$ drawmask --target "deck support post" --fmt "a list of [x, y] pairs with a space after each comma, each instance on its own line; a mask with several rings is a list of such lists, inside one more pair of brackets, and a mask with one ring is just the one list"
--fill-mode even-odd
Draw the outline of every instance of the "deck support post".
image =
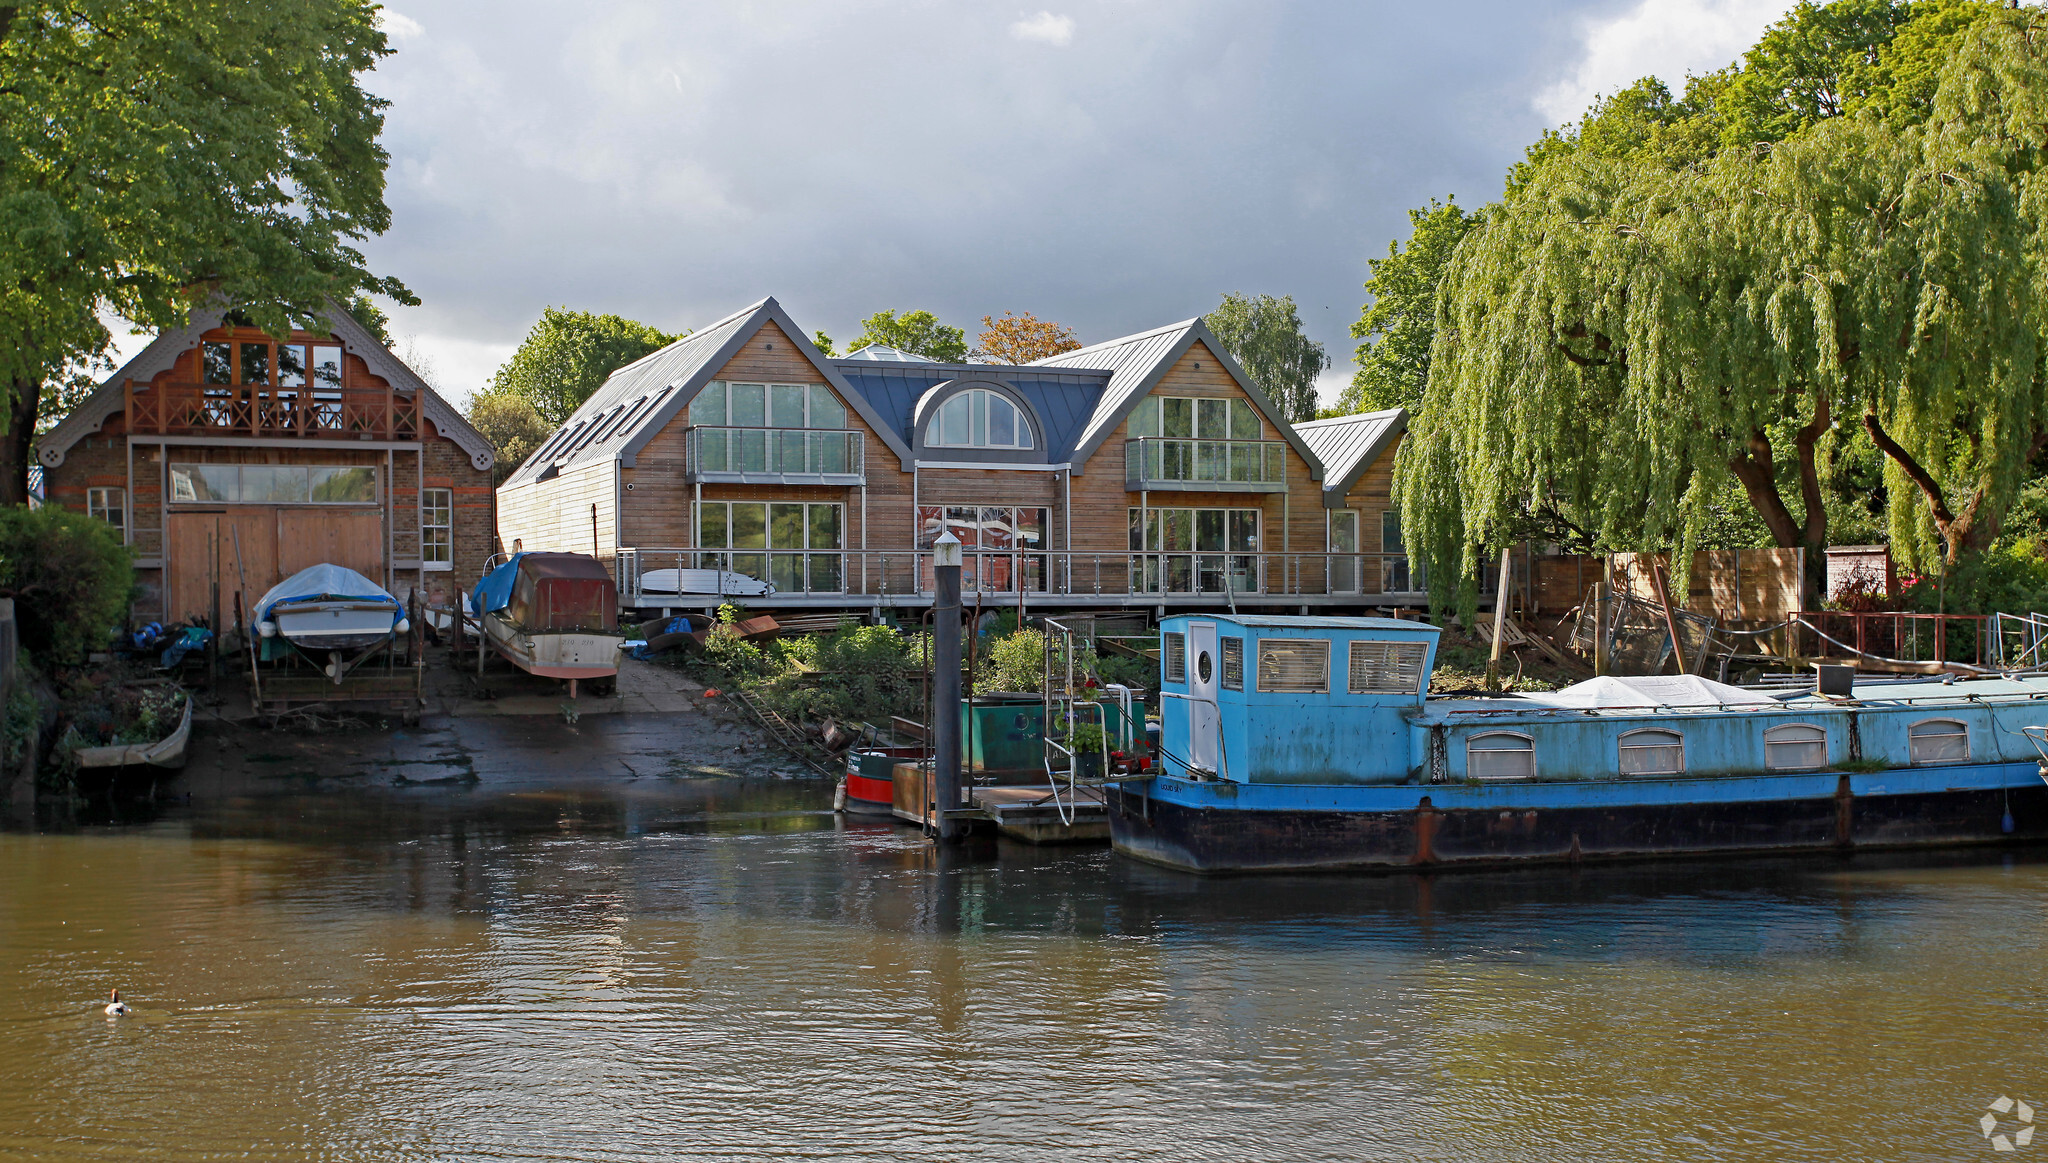
[[960, 732], [962, 684], [961, 584], [963, 556], [960, 541], [947, 529], [934, 545], [933, 683], [932, 688], [931, 734], [934, 750], [934, 827], [940, 842], [957, 842], [963, 827], [955, 814], [961, 806], [961, 759]]

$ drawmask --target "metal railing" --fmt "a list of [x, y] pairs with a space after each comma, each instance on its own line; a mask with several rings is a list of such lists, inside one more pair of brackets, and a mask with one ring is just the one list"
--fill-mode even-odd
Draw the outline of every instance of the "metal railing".
[[694, 426], [686, 430], [686, 480], [755, 483], [861, 483], [864, 473], [862, 433], [856, 430]]
[[1127, 491], [1193, 489], [1224, 491], [1276, 492], [1284, 490], [1285, 441], [1276, 440], [1214, 440], [1143, 436], [1125, 441]]
[[[1143, 604], [1224, 604], [1243, 596], [1358, 599], [1363, 605], [1380, 596], [1411, 604], [1426, 593], [1393, 585], [1420, 583], [1422, 571], [1401, 554], [1210, 552], [1057, 552], [1031, 548], [972, 548], [963, 551], [963, 593], [1033, 601], [1043, 598], [1125, 596]], [[764, 597], [753, 583], [766, 582], [782, 597], [844, 597], [849, 603], [880, 597], [919, 599], [932, 593], [932, 555], [929, 549], [831, 550], [785, 547], [704, 550], [681, 547], [633, 547], [619, 550], [616, 566], [622, 605], [645, 605], [643, 579], [655, 571], [706, 570], [719, 572], [692, 580], [727, 587], [690, 592], [689, 598]], [[664, 589], [669, 604], [683, 604], [688, 596]]]

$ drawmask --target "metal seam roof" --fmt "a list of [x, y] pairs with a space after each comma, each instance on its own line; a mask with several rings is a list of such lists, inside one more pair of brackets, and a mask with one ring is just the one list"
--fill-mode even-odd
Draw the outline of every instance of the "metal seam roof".
[[1326, 506], [1345, 497], [1363, 474], [1405, 430], [1408, 414], [1404, 408], [1386, 410], [1307, 422], [1295, 426], [1302, 438], [1316, 453], [1325, 466], [1324, 487]]

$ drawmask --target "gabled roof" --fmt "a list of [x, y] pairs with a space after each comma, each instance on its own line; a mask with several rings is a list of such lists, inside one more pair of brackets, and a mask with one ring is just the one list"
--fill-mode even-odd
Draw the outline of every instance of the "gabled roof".
[[[99, 431], [109, 417], [126, 409], [124, 384], [131, 380], [146, 382], [172, 367], [178, 357], [199, 344], [204, 333], [223, 324], [225, 309], [194, 310], [186, 326], [163, 332], [99, 386], [36, 444], [36, 456], [47, 468], [60, 467], [69, 449], [84, 437]], [[422, 415], [466, 453], [477, 470], [488, 470], [494, 462], [494, 452], [488, 440], [388, 348], [331, 298], [326, 305], [331, 333], [398, 393], [420, 398]]]
[[919, 402], [930, 389], [952, 381], [991, 380], [1013, 389], [1030, 403], [1046, 433], [1048, 463], [1059, 464], [1068, 461], [1089, 419], [1094, 415], [1111, 373], [1096, 369], [1052, 369], [1040, 367], [985, 364], [950, 364], [842, 359], [834, 363], [847, 380], [906, 441], [914, 445], [914, 416]]
[[822, 355], [772, 296], [743, 309], [614, 371], [604, 384], [520, 466], [503, 487], [511, 487], [612, 459], [631, 468], [640, 450], [671, 421], [762, 327], [773, 321], [796, 348], [909, 468], [911, 448]]
[[1111, 378], [1071, 457], [1079, 473], [1090, 457], [1166, 373], [1195, 343], [1202, 342], [1278, 432], [1310, 466], [1312, 479], [1322, 479], [1323, 464], [1199, 317], [1044, 358], [1028, 366], [1108, 369]]
[[1295, 427], [1302, 438], [1317, 454], [1325, 467], [1324, 490], [1326, 507], [1342, 507], [1342, 501], [1364, 473], [1405, 431], [1408, 414], [1403, 407], [1301, 423]]

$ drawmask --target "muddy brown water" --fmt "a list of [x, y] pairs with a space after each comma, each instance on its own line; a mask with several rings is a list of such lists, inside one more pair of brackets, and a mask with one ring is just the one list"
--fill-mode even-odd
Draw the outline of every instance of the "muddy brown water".
[[[2048, 1110], [2048, 854], [2037, 850], [1438, 876], [1194, 879], [1091, 851], [984, 846], [936, 855], [913, 830], [835, 818], [824, 783], [783, 777], [784, 762], [706, 724], [684, 739], [662, 718], [462, 721], [334, 739], [217, 732], [167, 795], [53, 831], [0, 833], [0, 1158], [209, 1160], [732, 1159], [1702, 1160], [1948, 1160], [1998, 1156], [1978, 1121], [2002, 1094]], [[99, 1011], [114, 984], [137, 1012], [114, 1022]], [[2011, 1143], [2022, 1128], [2015, 1105], [1993, 1127]]]

